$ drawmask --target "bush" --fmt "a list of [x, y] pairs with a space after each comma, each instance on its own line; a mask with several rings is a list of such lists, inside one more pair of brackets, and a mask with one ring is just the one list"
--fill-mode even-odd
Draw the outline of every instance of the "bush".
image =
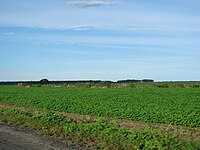
[[165, 84], [156, 84], [153, 86], [160, 88], [169, 88], [169, 86], [166, 82]]
[[200, 85], [198, 84], [193, 83], [192, 87], [195, 88], [200, 88]]

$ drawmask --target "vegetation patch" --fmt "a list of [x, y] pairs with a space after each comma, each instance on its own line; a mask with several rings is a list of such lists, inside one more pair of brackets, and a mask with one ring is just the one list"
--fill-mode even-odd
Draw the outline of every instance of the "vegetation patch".
[[33, 111], [11, 108], [0, 108], [0, 122], [9, 123], [18, 125], [23, 126], [27, 126], [39, 131], [44, 134], [65, 138], [69, 138], [73, 140], [78, 142], [83, 141], [89, 143], [99, 149], [170, 149], [196, 149], [199, 147], [198, 143], [194, 143], [190, 142], [182, 141], [177, 138], [172, 134], [166, 133], [159, 129], [154, 129], [148, 126], [141, 128], [134, 128], [133, 130], [129, 130], [125, 128], [121, 128], [119, 124], [111, 122], [104, 118], [97, 118], [95, 122], [87, 123], [81, 120], [71, 121], [69, 117], [56, 114], [58, 113], [47, 111]]
[[103, 117], [109, 117], [121, 119], [126, 119], [134, 121], [138, 121], [154, 123], [162, 123], [176, 125], [180, 125], [194, 127], [200, 127], [200, 95], [199, 88], [141, 88], [143, 89], [135, 88], [130, 89], [126, 88], [117, 89], [85, 88], [65, 88], [35, 87], [27, 88], [12, 86], [0, 86], [0, 103], [9, 104], [14, 104], [20, 106], [25, 106], [56, 111]]
[[[129, 83], [129, 88], [127, 88], [125, 83], [120, 83], [125, 86], [122, 88], [97, 88], [93, 85], [88, 88], [73, 88], [65, 86], [59, 86], [59, 88], [46, 84], [39, 86], [0, 86], [0, 122], [8, 123], [17, 125], [30, 127], [44, 134], [54, 136], [70, 139], [77, 142], [88, 142], [96, 148], [103, 149], [179, 149], [199, 149], [200, 147], [200, 101], [200, 93], [197, 85], [192, 86], [196, 88], [186, 88], [189, 86], [180, 82], [176, 84], [177, 87], [172, 88], [171, 84], [139, 83], [135, 84]], [[142, 88], [137, 88], [141, 86]]]

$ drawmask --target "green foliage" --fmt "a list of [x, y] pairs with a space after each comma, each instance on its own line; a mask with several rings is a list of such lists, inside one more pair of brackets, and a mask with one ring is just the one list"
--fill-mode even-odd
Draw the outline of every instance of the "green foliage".
[[196, 83], [193, 83], [192, 87], [195, 88], [200, 88], [200, 84]]
[[190, 126], [195, 127], [200, 127], [200, 95], [199, 88], [144, 88], [140, 89], [136, 88], [114, 89], [111, 88], [107, 89], [101, 89], [93, 88], [95, 89], [83, 88], [54, 88], [42, 87], [22, 88], [11, 86], [0, 86], [0, 102], [3, 103], [13, 104], [58, 111], [78, 113], [79, 114], [87, 114], [96, 116], [100, 116], [127, 119], [137, 121], [142, 121], [156, 123], [166, 123], [170, 124]]
[[47, 123], [55, 124], [59, 124], [65, 122], [63, 123], [67, 122], [67, 121], [66, 117], [58, 115], [53, 112], [47, 112], [42, 114], [41, 114], [37, 116], [34, 116], [34, 119], [38, 120], [36, 119], [41, 119]]
[[160, 88], [169, 88], [169, 84], [165, 83], [157, 83], [153, 86]]
[[180, 149], [184, 149], [190, 145], [192, 144], [181, 143], [177, 138], [176, 139], [173, 135], [169, 135], [165, 133], [164, 133], [160, 130], [156, 130], [149, 127], [145, 127], [144, 129], [137, 129], [130, 131], [120, 128], [120, 126], [116, 124], [107, 122], [101, 119], [96, 122], [88, 125], [82, 124], [70, 123], [72, 124], [66, 124], [64, 127], [67, 136], [71, 136], [72, 139], [80, 138], [80, 137], [86, 141], [91, 141], [99, 143], [104, 150], [105, 148], [112, 149], [134, 149], [138, 150], [143, 149], [151, 150], [160, 149], [158, 150], [165, 149], [169, 150]]
[[120, 127], [118, 124], [109, 122], [103, 118], [97, 118], [95, 122], [89, 124], [82, 122], [70, 122], [66, 117], [47, 111], [43, 112], [31, 113], [27, 111], [16, 109], [4, 108], [0, 108], [0, 122], [6, 122], [23, 126], [27, 126], [32, 128], [38, 130], [44, 134], [58, 136], [66, 137], [74, 140], [75, 141], [83, 141], [89, 143], [91, 143], [99, 149], [129, 149], [144, 150], [142, 149], [151, 150], [175, 150], [175, 149], [179, 150], [183, 150], [187, 149], [194, 150], [199, 148], [199, 144], [197, 143], [186, 142], [178, 140], [175, 136], [169, 134], [162, 131], [158, 129], [153, 129], [147, 126], [141, 129], [140, 128], [132, 130], [128, 130]]

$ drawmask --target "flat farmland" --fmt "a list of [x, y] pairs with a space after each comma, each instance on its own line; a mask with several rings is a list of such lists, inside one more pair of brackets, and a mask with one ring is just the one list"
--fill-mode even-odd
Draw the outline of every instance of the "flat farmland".
[[59, 87], [61, 88], [43, 87], [31, 87], [29, 88], [13, 86], [0, 86], [0, 103], [5, 104], [13, 104], [21, 106], [26, 106], [35, 108], [44, 109], [55, 111], [73, 113], [85, 115], [89, 115], [103, 117], [107, 117], [119, 119], [125, 119], [135, 121], [147, 122], [154, 123], [162, 123], [176, 125], [180, 125], [194, 127], [200, 127], [200, 88], [118, 88], [105, 88], [107, 89], [99, 88], [67, 88]]

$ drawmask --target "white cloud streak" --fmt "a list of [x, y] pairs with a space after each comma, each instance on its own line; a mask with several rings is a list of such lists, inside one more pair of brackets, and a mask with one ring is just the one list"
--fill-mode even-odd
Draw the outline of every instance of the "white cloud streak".
[[93, 26], [89, 26], [85, 25], [87, 26], [83, 25], [82, 26], [78, 26], [72, 27], [71, 28], [76, 31], [80, 31], [91, 30], [96, 28], [98, 27]]
[[67, 5], [69, 5], [81, 7], [85, 8], [86, 7], [95, 7], [104, 6], [108, 6], [116, 4], [116, 3], [115, 1], [107, 0], [81, 0], [83, 1], [79, 0], [70, 0], [64, 3]]
[[99, 29], [112, 30], [128, 30], [143, 29], [153, 29], [162, 28], [161, 26], [155, 25], [82, 25], [78, 26], [70, 27], [72, 29], [76, 31], [90, 30], [97, 29], [95, 30]]
[[10, 36], [15, 35], [15, 33], [13, 32], [5, 32], [7, 33], [3, 33], [3, 35]]

